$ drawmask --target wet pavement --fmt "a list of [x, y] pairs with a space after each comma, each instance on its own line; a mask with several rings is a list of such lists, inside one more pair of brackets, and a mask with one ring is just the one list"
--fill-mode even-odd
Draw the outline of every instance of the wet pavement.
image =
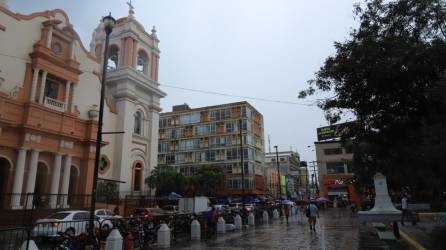
[[291, 217], [288, 226], [283, 219], [275, 220], [266, 225], [261, 225], [254, 227], [250, 227], [240, 232], [229, 232], [223, 235], [219, 235], [209, 240], [204, 240], [197, 242], [184, 241], [172, 244], [172, 249], [251, 249], [259, 250], [262, 249], [341, 249], [345, 250], [354, 249], [358, 249], [358, 230], [359, 226], [357, 217], [352, 217], [349, 211], [344, 209], [333, 209], [320, 212], [320, 217], [317, 223], [316, 232], [311, 232], [305, 216], [299, 215]]

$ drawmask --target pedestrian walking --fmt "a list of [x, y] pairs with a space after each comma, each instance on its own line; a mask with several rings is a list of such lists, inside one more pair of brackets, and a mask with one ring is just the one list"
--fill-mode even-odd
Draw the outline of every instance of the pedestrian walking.
[[217, 231], [217, 225], [218, 215], [216, 211], [215, 212], [215, 207], [211, 207], [213, 208], [208, 212], [207, 217], [207, 223], [209, 226], [210, 234], [215, 234]]
[[356, 203], [352, 201], [350, 207], [351, 211], [351, 215], [354, 216], [356, 214], [356, 210], [357, 208]]
[[287, 225], [289, 224], [289, 220], [290, 208], [288, 204], [284, 204], [283, 206], [283, 210], [285, 215]]
[[404, 225], [404, 221], [408, 214], [408, 199], [407, 194], [404, 194], [401, 200], [402, 215], [401, 220], [401, 225]]
[[316, 217], [319, 218], [319, 215], [318, 208], [314, 201], [311, 201], [308, 205], [306, 209], [306, 216], [308, 217], [308, 221], [310, 226], [310, 230], [316, 231], [315, 229], [316, 221]]

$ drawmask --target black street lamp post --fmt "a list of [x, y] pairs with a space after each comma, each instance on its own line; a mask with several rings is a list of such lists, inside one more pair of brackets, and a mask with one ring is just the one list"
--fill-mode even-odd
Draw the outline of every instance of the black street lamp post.
[[92, 191], [91, 196], [90, 217], [89, 222], [89, 231], [92, 236], [94, 233], [94, 215], [97, 192], [98, 171], [101, 152], [102, 133], [103, 117], [104, 108], [105, 88], [106, 77], [108, 57], [109, 36], [111, 33], [116, 22], [114, 18], [110, 14], [104, 17], [102, 21], [104, 26], [104, 30], [106, 34], [103, 64], [101, 84], [101, 90], [99, 112], [98, 123], [96, 144], [95, 161], [94, 170]]

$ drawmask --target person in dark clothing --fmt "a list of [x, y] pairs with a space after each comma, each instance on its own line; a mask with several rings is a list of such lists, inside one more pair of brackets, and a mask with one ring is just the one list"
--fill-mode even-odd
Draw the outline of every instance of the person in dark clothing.
[[116, 215], [120, 215], [119, 206], [115, 206], [114, 210], [113, 211], [114, 214]]
[[208, 212], [207, 217], [207, 223], [209, 227], [209, 229], [211, 233], [212, 234], [216, 233], [217, 229], [217, 225], [218, 215], [214, 207], [212, 207], [212, 209]]
[[289, 223], [290, 207], [290, 205], [286, 204], [284, 204], [283, 209], [284, 214], [286, 219], [287, 224]]

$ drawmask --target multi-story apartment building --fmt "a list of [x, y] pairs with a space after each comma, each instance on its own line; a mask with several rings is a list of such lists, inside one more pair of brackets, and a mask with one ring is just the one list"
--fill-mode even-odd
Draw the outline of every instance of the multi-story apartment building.
[[298, 153], [293, 151], [283, 151], [277, 153], [273, 152], [265, 154], [265, 161], [267, 165], [271, 168], [277, 168], [277, 158], [279, 159], [278, 164], [279, 162], [279, 167], [281, 178], [285, 178], [285, 183], [281, 184], [284, 185], [282, 193], [292, 198], [296, 198], [299, 191], [298, 188], [299, 180], [298, 182], [299, 172], [299, 168], [300, 158]]
[[263, 170], [264, 154], [264, 140], [263, 115], [247, 102], [238, 102], [192, 109], [187, 104], [174, 106], [172, 112], [163, 113], [160, 115], [159, 146], [158, 162], [160, 166], [173, 167], [185, 175], [193, 175], [196, 168], [205, 165], [219, 167], [224, 171], [226, 179], [226, 188], [220, 195], [241, 195], [241, 161], [239, 120], [241, 124], [243, 140], [244, 171], [245, 183], [245, 194], [263, 194], [264, 184]]
[[316, 154], [317, 161], [318, 181], [320, 196], [328, 198], [332, 200], [336, 198], [348, 199], [357, 203], [360, 202], [359, 198], [354, 186], [351, 181], [354, 176], [351, 167], [351, 161], [353, 158], [353, 153], [343, 147], [339, 138], [336, 134], [338, 127], [347, 126], [349, 124], [341, 124], [328, 127], [318, 128], [318, 134], [319, 141], [315, 142]]
[[[24, 15], [10, 10], [4, 1], [0, 1], [0, 110], [0, 196], [2, 205], [14, 208], [33, 205], [19, 195], [23, 193], [34, 193], [33, 202], [50, 194], [49, 208], [66, 207], [75, 194], [91, 194], [93, 181], [98, 109], [100, 99], [102, 59], [105, 42], [104, 24], [99, 24], [93, 35], [89, 51], [84, 46], [65, 12], [58, 9]], [[110, 36], [109, 61], [103, 131], [123, 131], [123, 134], [104, 135], [102, 145], [99, 178], [120, 181], [119, 189], [123, 192], [144, 192], [144, 178], [157, 163], [157, 157], [159, 100], [166, 95], [159, 88], [158, 77], [159, 41], [154, 30], [149, 34], [135, 18], [131, 7], [128, 16], [119, 18]]]

